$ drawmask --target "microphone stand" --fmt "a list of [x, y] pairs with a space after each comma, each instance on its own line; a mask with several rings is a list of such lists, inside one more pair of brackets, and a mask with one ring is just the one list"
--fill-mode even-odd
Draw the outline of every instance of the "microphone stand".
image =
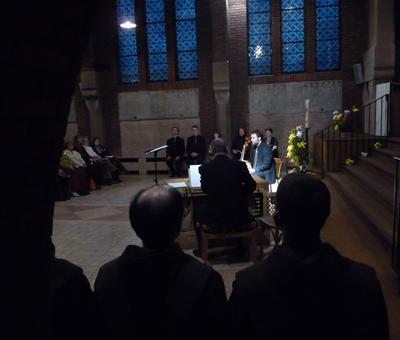
[[165, 145], [156, 148], [147, 150], [145, 153], [146, 154], [154, 153], [154, 165], [155, 171], [154, 169], [155, 176], [154, 180], [156, 185], [158, 185], [158, 173], [157, 162], [157, 158], [158, 152], [167, 148], [167, 145]]

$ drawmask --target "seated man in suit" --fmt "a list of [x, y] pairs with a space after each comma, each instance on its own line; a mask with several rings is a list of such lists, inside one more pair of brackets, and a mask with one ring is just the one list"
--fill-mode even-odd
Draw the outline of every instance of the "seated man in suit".
[[187, 149], [186, 147], [187, 154], [187, 161], [188, 165], [202, 164], [204, 162], [206, 155], [206, 144], [205, 140], [199, 133], [199, 127], [193, 124], [192, 129], [192, 136], [187, 139]]
[[276, 248], [263, 262], [239, 272], [234, 283], [230, 303], [232, 322], [233, 339], [290, 339], [329, 340], [346, 339], [359, 340], [364, 339], [385, 340], [389, 339], [387, 317], [384, 299], [375, 271], [372, 267], [353, 261], [341, 255], [333, 246], [320, 241], [320, 231], [330, 213], [330, 193], [323, 182], [306, 174], [296, 173], [284, 177], [277, 190], [277, 214], [275, 220], [284, 230], [283, 246]]
[[275, 168], [275, 164], [271, 147], [264, 141], [262, 133], [258, 130], [251, 131], [251, 142], [253, 147], [252, 151], [251, 160], [252, 169], [250, 174], [259, 176], [265, 179], [267, 183], [273, 184], [276, 180]]
[[213, 142], [213, 152], [216, 158], [198, 168], [201, 175], [201, 187], [203, 192], [207, 194], [205, 212], [201, 222], [205, 223], [211, 228], [217, 231], [226, 230], [239, 228], [251, 222], [252, 218], [248, 209], [248, 202], [249, 196], [253, 193], [256, 188], [256, 184], [254, 180], [250, 175], [245, 164], [229, 158], [227, 155], [227, 146], [222, 140]]
[[101, 267], [95, 283], [95, 293], [100, 309], [114, 339], [158, 340], [163, 339], [220, 339], [225, 331], [226, 299], [224, 284], [220, 275], [210, 267], [200, 262], [192, 256], [186, 255], [175, 241], [180, 232], [183, 213], [183, 198], [177, 190], [167, 186], [154, 186], [138, 193], [130, 205], [130, 218], [133, 228], [143, 243], [143, 247], [131, 245], [127, 247], [121, 256]]
[[184, 140], [179, 136], [179, 128], [174, 126], [171, 130], [172, 137], [167, 140], [167, 145], [168, 147], [166, 152], [167, 158], [166, 162], [169, 168], [171, 177], [176, 177], [174, 176], [181, 177], [182, 175], [182, 163], [185, 150]]

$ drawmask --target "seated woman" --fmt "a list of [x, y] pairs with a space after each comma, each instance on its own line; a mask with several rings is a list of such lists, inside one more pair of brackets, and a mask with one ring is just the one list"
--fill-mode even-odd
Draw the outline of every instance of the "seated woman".
[[83, 166], [84, 161], [78, 152], [73, 150], [73, 146], [72, 142], [67, 142], [65, 145], [65, 149], [63, 154], [60, 160], [60, 168], [64, 172], [70, 176], [70, 189], [72, 196], [77, 197], [81, 195], [85, 195], [89, 194], [89, 180], [86, 171], [86, 162]]
[[92, 148], [100, 157], [104, 158], [108, 158], [111, 163], [118, 169], [120, 173], [126, 173], [127, 171], [115, 155], [113, 155], [109, 152], [107, 148], [104, 147], [101, 143], [101, 139], [97, 137], [92, 140]]
[[[245, 129], [241, 127], [240, 127], [238, 131], [238, 133], [233, 140], [231, 149], [233, 158], [237, 160], [240, 160], [242, 156], [242, 152], [246, 152], [247, 148], [245, 147], [246, 141], [246, 136]], [[243, 159], [248, 159], [248, 157], [246, 158], [244, 154]]]
[[215, 131], [213, 134], [213, 138], [210, 142], [208, 153], [211, 156], [213, 156], [213, 152], [214, 146], [215, 141], [223, 141], [221, 135], [222, 134], [218, 131]]
[[273, 135], [273, 129], [271, 128], [267, 128], [266, 130], [265, 128], [264, 138], [266, 143], [270, 146], [273, 153], [273, 158], [279, 158], [278, 146], [278, 142], [276, 138]]
[[82, 137], [82, 152], [84, 152], [84, 158], [88, 159], [88, 162], [101, 169], [102, 174], [103, 178], [103, 184], [107, 185], [113, 183], [113, 181], [120, 182], [118, 169], [107, 159], [100, 156], [96, 153], [90, 145], [88, 137]]

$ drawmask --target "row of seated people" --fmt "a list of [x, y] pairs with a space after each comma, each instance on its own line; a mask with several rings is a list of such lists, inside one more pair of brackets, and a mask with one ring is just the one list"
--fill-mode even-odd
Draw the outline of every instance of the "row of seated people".
[[101, 185], [110, 185], [121, 181], [119, 177], [120, 173], [127, 172], [118, 159], [107, 150], [101, 143], [100, 138], [94, 138], [90, 146], [88, 137], [82, 136], [76, 136], [73, 141], [67, 141], [64, 145], [64, 149], [60, 160], [57, 180], [58, 184], [58, 195], [66, 199], [72, 196], [76, 197], [89, 194], [91, 188], [90, 184], [92, 181], [92, 188], [101, 189]]
[[[245, 130], [240, 128], [237, 135], [234, 139], [231, 148], [232, 157], [237, 160], [249, 160], [255, 176], [256, 175], [262, 177], [269, 183], [275, 183], [275, 173], [274, 158], [279, 157], [278, 150], [278, 141], [273, 135], [273, 128], [266, 128], [264, 136], [260, 130], [255, 130], [251, 132], [250, 136], [246, 136]], [[179, 135], [179, 128], [175, 127], [171, 127], [171, 137], [167, 141], [166, 162], [170, 171], [170, 177], [181, 177], [185, 158], [188, 166], [195, 164], [203, 164], [206, 159], [206, 148], [205, 139], [200, 135], [198, 126], [194, 125], [192, 128], [192, 136], [187, 139], [186, 148], [184, 140]], [[213, 148], [215, 143], [223, 141], [220, 133], [216, 131], [210, 144], [208, 150], [208, 155], [213, 156]], [[247, 147], [251, 144], [251, 148]]]
[[69, 299], [58, 297], [58, 307], [53, 310], [54, 316], [55, 333], [61, 330], [73, 337], [64, 336], [59, 339], [135, 339], [140, 340], [179, 339], [273, 339], [308, 339], [315, 340], [360, 339], [389, 340], [388, 322], [385, 303], [379, 281], [373, 268], [344, 257], [332, 245], [321, 242], [320, 233], [330, 213], [330, 193], [322, 181], [301, 172], [284, 177], [278, 188], [276, 221], [284, 230], [283, 245], [275, 248], [267, 258], [257, 264], [238, 272], [228, 302], [222, 277], [217, 271], [184, 253], [176, 241], [180, 233], [184, 206], [182, 195], [175, 189], [168, 186], [155, 186], [139, 192], [131, 203], [129, 213], [131, 224], [138, 237], [143, 241], [143, 246], [128, 245], [120, 256], [101, 267], [92, 292], [86, 279], [79, 268], [58, 260], [58, 276], [64, 271], [69, 271], [68, 280], [58, 281], [59, 295], [66, 295]]

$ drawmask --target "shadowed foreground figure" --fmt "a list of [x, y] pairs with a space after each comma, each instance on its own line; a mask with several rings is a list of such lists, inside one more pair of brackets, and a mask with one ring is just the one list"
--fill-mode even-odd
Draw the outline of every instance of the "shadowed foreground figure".
[[108, 325], [113, 339], [144, 339], [148, 340], [167, 339], [219, 339], [226, 330], [224, 320], [226, 316], [226, 299], [223, 281], [220, 275], [212, 269], [191, 256], [184, 254], [175, 240], [180, 233], [183, 210], [183, 200], [181, 194], [175, 189], [165, 186], [155, 186], [138, 193], [130, 205], [130, 219], [134, 230], [143, 241], [144, 247], [129, 245], [122, 255], [101, 268], [95, 283], [95, 294], [105, 321]]
[[293, 174], [285, 177], [279, 185], [277, 195], [277, 207], [279, 212], [275, 220], [282, 225], [285, 233], [283, 246], [276, 249], [262, 262], [238, 273], [229, 303], [232, 319], [233, 339], [325, 339], [368, 339], [385, 340], [389, 338], [386, 308], [379, 281], [373, 268], [346, 258], [337, 252], [333, 246], [320, 242], [320, 231], [330, 213], [330, 194], [323, 182], [304, 174]]

